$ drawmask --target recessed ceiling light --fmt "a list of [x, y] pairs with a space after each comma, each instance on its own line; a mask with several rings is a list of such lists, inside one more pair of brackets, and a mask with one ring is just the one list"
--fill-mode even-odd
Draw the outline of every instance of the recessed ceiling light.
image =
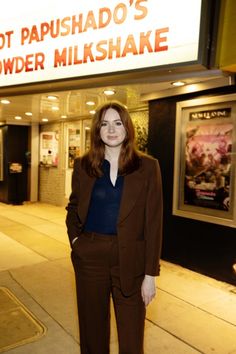
[[1, 103], [4, 104], [10, 104], [10, 100], [6, 99], [1, 99]]
[[32, 112], [25, 112], [25, 115], [28, 116], [32, 116], [33, 115]]
[[17, 120], [21, 120], [23, 118], [20, 116], [15, 116], [16, 121]]
[[87, 101], [86, 104], [90, 106], [96, 105], [95, 104], [95, 102], [91, 101]]
[[66, 119], [68, 117], [65, 115], [61, 115], [61, 118]]
[[57, 96], [53, 95], [49, 95], [46, 97], [50, 100], [56, 100], [59, 98]]
[[48, 118], [43, 118], [42, 121], [44, 122], [48, 122]]
[[104, 94], [108, 96], [113, 95], [117, 92], [113, 89], [107, 89], [103, 91]]
[[170, 83], [174, 86], [181, 87], [179, 86], [184, 86], [186, 83], [183, 81], [177, 81]]
[[59, 109], [59, 107], [55, 106], [53, 106], [52, 109], [54, 111], [58, 111]]
[[95, 114], [97, 112], [94, 110], [89, 111], [90, 114]]

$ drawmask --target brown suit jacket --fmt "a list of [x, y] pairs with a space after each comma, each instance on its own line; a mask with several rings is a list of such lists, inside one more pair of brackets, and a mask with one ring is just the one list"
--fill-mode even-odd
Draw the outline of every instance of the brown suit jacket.
[[[162, 235], [162, 183], [159, 165], [157, 160], [149, 156], [142, 156], [139, 169], [125, 176], [119, 216], [117, 226], [117, 231], [119, 252], [120, 270], [121, 287], [124, 294], [130, 294], [134, 291], [135, 281], [135, 277], [142, 274], [146, 274], [154, 276], [159, 274], [159, 264], [161, 251]], [[67, 212], [66, 223], [70, 242], [80, 234], [87, 215], [91, 194], [95, 180], [95, 178], [88, 176], [81, 164], [81, 158], [75, 160], [72, 178], [72, 191], [67, 208]]]

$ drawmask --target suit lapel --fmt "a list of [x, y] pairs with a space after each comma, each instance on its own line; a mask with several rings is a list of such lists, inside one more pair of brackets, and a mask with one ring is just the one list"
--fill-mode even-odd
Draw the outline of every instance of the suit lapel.
[[80, 183], [79, 196], [78, 211], [79, 217], [83, 225], [85, 222], [89, 206], [89, 204], [93, 187], [94, 184], [96, 179], [94, 178], [96, 177], [89, 177], [86, 173], [86, 178], [81, 177]]
[[122, 196], [118, 221], [118, 224], [128, 215], [133, 208], [135, 204], [141, 190], [144, 182], [142, 174], [140, 169], [124, 177], [124, 184]]
[[[145, 181], [142, 175], [142, 168], [124, 177], [124, 183], [121, 202], [119, 215], [118, 220], [119, 224], [130, 212], [134, 206]], [[92, 190], [96, 179], [95, 177], [90, 177], [86, 174], [87, 175], [81, 175], [79, 193], [78, 214], [83, 225], [86, 219], [90, 201], [91, 197]]]

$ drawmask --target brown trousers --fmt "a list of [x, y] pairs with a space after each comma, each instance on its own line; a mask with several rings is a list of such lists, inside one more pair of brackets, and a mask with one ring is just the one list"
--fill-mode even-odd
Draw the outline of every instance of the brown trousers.
[[93, 233], [83, 233], [76, 242], [74, 250], [72, 252], [72, 260], [75, 272], [80, 332], [80, 338], [81, 354], [109, 354], [110, 330], [110, 296], [112, 296], [114, 307], [118, 333], [119, 351], [120, 354], [143, 354], [143, 345], [145, 314], [145, 307], [141, 295], [141, 287], [143, 276], [137, 278], [137, 284], [136, 291], [130, 296], [123, 296], [120, 286], [117, 236], [102, 235]]

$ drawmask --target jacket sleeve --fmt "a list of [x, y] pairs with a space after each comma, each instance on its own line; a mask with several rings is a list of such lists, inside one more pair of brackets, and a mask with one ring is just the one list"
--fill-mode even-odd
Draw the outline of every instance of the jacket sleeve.
[[145, 237], [146, 241], [145, 268], [145, 274], [153, 276], [159, 275], [160, 271], [160, 261], [162, 242], [163, 209], [162, 182], [161, 174], [159, 164], [156, 159], [152, 159], [152, 166], [151, 171], [149, 171], [148, 185], [148, 189], [146, 203]]
[[70, 243], [71, 246], [72, 244], [72, 240], [78, 236], [81, 230], [81, 224], [78, 213], [78, 204], [79, 182], [79, 164], [80, 160], [75, 158], [74, 165], [72, 176], [72, 189], [68, 204], [66, 208], [67, 211], [66, 220], [67, 231]]

